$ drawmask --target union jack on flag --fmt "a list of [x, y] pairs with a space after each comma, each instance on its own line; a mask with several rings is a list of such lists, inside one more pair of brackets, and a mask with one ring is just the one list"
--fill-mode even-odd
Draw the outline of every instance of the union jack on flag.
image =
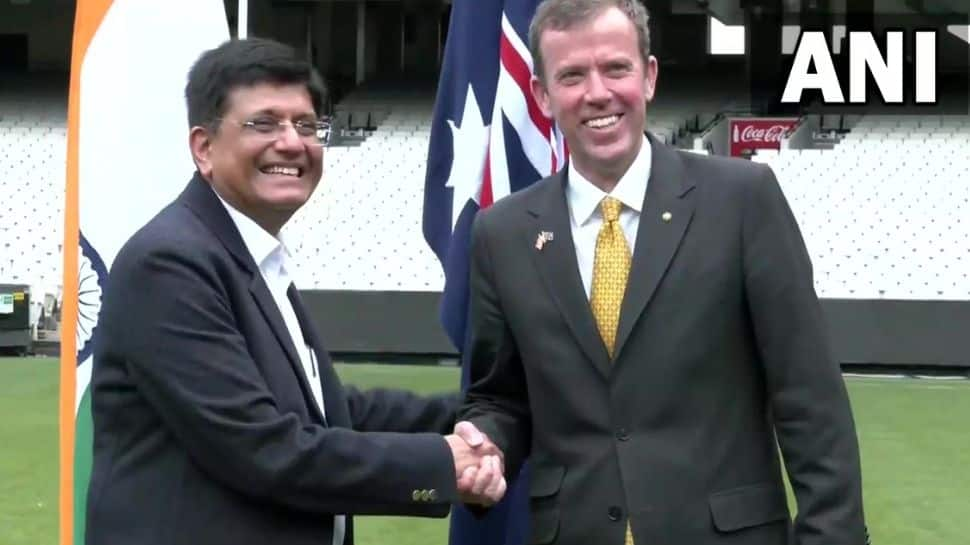
[[[432, 122], [424, 197], [423, 230], [426, 240], [443, 265], [446, 278], [441, 310], [442, 325], [456, 348], [461, 352], [466, 342], [470, 232], [475, 214], [503, 197], [553, 173], [565, 164], [566, 151], [562, 136], [537, 105], [529, 88], [533, 64], [528, 48], [528, 26], [540, 0], [454, 0]], [[520, 545], [526, 542], [528, 504], [526, 475], [521, 475], [500, 504], [479, 520], [460, 507], [453, 510], [450, 545]], [[467, 364], [462, 358], [462, 389], [468, 388]]]

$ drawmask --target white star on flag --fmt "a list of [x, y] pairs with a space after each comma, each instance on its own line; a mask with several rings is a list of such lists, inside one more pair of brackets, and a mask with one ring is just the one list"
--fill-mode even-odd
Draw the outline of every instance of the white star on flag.
[[489, 138], [489, 126], [483, 123], [480, 108], [471, 85], [469, 84], [461, 119], [461, 127], [457, 126], [453, 120], [447, 120], [452, 132], [453, 157], [452, 164], [448, 179], [445, 185], [453, 189], [452, 218], [452, 231], [457, 223], [459, 216], [469, 199], [479, 202]]

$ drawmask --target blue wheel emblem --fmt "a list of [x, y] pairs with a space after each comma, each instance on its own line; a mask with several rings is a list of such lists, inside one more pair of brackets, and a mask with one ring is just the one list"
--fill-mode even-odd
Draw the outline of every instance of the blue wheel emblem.
[[81, 233], [79, 237], [80, 245], [79, 262], [78, 297], [78, 306], [76, 336], [77, 355], [76, 360], [78, 366], [88, 359], [92, 352], [92, 343], [97, 328], [98, 318], [101, 307], [102, 294], [107, 283], [108, 273], [106, 266], [100, 256]]

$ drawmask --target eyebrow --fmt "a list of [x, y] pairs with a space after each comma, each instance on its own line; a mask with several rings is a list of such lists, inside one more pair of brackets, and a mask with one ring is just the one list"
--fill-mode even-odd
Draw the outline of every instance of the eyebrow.
[[586, 71], [586, 69], [578, 65], [568, 65], [557, 69], [554, 73], [554, 77], [557, 78], [561, 77], [566, 74], [572, 72], [579, 72], [581, 73]]
[[[284, 118], [288, 116], [281, 115], [281, 112], [272, 108], [266, 108], [250, 113], [247, 117], [268, 116], [278, 118]], [[304, 112], [295, 114], [290, 118], [295, 119], [318, 119], [314, 111], [305, 111]]]
[[634, 65], [633, 61], [628, 58], [624, 57], [609, 59], [603, 62], [603, 65], [610, 67], [620, 66], [624, 67], [628, 67]]

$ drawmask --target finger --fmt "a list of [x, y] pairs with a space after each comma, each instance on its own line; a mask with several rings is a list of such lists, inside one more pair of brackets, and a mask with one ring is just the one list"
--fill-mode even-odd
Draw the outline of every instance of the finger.
[[490, 497], [494, 494], [499, 482], [502, 477], [498, 470], [498, 463], [494, 456], [489, 456], [488, 462], [487, 466], [491, 477], [485, 488], [481, 492], [482, 495]]
[[457, 483], [457, 488], [460, 493], [470, 493], [474, 487], [477, 477], [478, 471], [478, 467], [470, 466], [463, 471]]
[[496, 477], [484, 492], [481, 500], [487, 505], [493, 505], [500, 502], [507, 490], [507, 483], [505, 477], [499, 472]]
[[500, 466], [500, 462], [497, 457], [493, 457], [493, 469], [496, 476], [484, 493], [487, 496], [493, 501], [497, 502], [503, 496], [506, 485], [506, 482]]
[[496, 447], [494, 447], [495, 452], [493, 455], [496, 461], [497, 465], [497, 469], [499, 473], [504, 474], [505, 469], [504, 464], [504, 453]]
[[484, 434], [481, 433], [474, 424], [468, 421], [462, 421], [457, 423], [453, 432], [467, 442], [470, 447], [477, 447], [484, 443], [485, 439]]
[[507, 482], [503, 476], [499, 481], [494, 494], [488, 497], [490, 500], [495, 503], [499, 502], [504, 496], [507, 489]]
[[493, 456], [485, 456], [483, 459], [472, 488], [472, 493], [477, 496], [481, 496], [491, 483], [496, 476], [494, 469], [494, 463], [492, 460]]

